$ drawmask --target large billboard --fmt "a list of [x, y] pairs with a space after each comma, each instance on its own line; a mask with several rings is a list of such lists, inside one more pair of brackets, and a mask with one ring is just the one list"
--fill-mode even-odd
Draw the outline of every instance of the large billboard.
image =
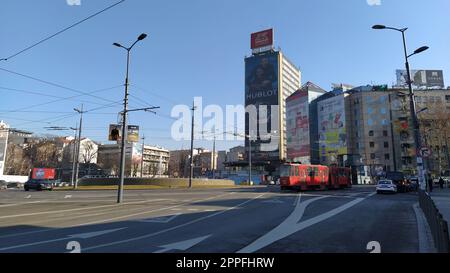
[[339, 156], [348, 154], [347, 143], [346, 118], [345, 113], [345, 94], [334, 97], [318, 102], [318, 112], [319, 134], [319, 146], [320, 160], [321, 164], [326, 164], [326, 165], [338, 163]]
[[273, 29], [270, 29], [266, 30], [251, 34], [251, 49], [255, 49], [272, 46], [273, 44]]
[[34, 168], [32, 172], [32, 179], [44, 180], [51, 180], [55, 179], [56, 174], [56, 170], [55, 169], [43, 168]]
[[287, 160], [293, 162], [299, 162], [303, 164], [310, 164], [311, 160], [310, 156], [310, 134], [309, 111], [309, 100], [308, 91], [301, 90], [290, 96], [286, 101], [286, 121], [287, 127], [286, 131], [287, 139]]
[[[253, 140], [252, 143], [252, 159], [256, 161], [267, 161], [279, 159], [279, 109], [279, 101], [278, 56], [278, 52], [251, 56], [245, 60], [246, 77], [245, 82], [245, 104], [248, 109], [253, 106], [256, 111], [255, 115], [248, 115], [246, 119], [246, 135], [251, 135]], [[247, 139], [246, 147], [249, 144]]]
[[[413, 82], [413, 87], [418, 89], [437, 88], [445, 88], [444, 80], [443, 75], [443, 70], [411, 70], [411, 78]], [[408, 79], [406, 70], [396, 70], [397, 81], [397, 85], [401, 87], [408, 87]]]

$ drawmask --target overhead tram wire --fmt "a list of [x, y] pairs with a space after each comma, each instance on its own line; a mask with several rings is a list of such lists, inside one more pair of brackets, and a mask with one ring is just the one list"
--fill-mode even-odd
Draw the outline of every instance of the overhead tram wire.
[[[69, 99], [85, 96], [83, 95], [75, 95], [77, 96], [73, 96], [59, 99], [42, 103], [37, 104], [12, 110], [0, 112], [0, 114], [7, 113], [14, 113], [18, 111], [26, 110], [37, 107], [42, 106], [48, 105], [53, 103], [62, 102], [60, 101], [71, 100]], [[97, 90], [90, 92], [93, 93], [98, 93], [107, 91], [118, 88], [124, 86], [122, 85], [112, 87], [98, 90]], [[92, 102], [89, 102], [92, 104], [105, 105], [103, 104], [96, 103]], [[119, 105], [123, 102], [119, 101], [117, 102], [115, 102]]]
[[[44, 123], [49, 124], [63, 120], [69, 118], [73, 117], [78, 115], [78, 113], [71, 113], [73, 114], [68, 114], [55, 117], [32, 121], [16, 125], [14, 126], [16, 127], [23, 126], [27, 124], [34, 123]], [[86, 112], [86, 113], [95, 111], [103, 109], [112, 107], [111, 104], [96, 108], [94, 108], [87, 111]]]
[[43, 43], [75, 27], [88, 20], [93, 18], [122, 3], [126, 1], [125, 0], [121, 0], [121, 1], [115, 3], [83, 19], [51, 35], [33, 44], [6, 58], [4, 58], [0, 59], [0, 61], [7, 61]]
[[42, 83], [59, 88], [73, 92], [86, 96], [92, 97], [103, 101], [112, 102], [112, 101], [103, 97], [98, 96], [82, 91], [78, 90], [52, 82], [27, 75], [6, 69], [0, 67], [0, 71], [2, 71], [15, 75], [19, 76], [36, 81]]
[[[66, 99], [65, 97], [48, 94], [42, 92], [20, 89], [5, 87], [0, 86], [0, 92], [5, 91], [10, 91], [20, 93], [45, 97], [61, 99], [67, 100]], [[83, 103], [89, 103], [101, 105], [101, 104], [89, 101], [79, 100], [77, 100], [70, 98], [69, 100], [75, 101]], [[122, 86], [120, 85], [121, 86], [117, 86], [117, 88]]]

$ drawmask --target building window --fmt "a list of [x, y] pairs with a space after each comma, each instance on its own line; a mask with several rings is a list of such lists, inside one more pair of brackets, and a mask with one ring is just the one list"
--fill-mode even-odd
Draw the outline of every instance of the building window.
[[449, 103], [450, 103], [450, 95], [446, 95], [445, 98], [446, 102]]
[[372, 153], [370, 156], [372, 160], [376, 159], [376, 154]]
[[370, 148], [374, 148], [375, 147], [375, 143], [374, 142], [370, 142]]
[[386, 137], [388, 136], [388, 131], [384, 130], [383, 132], [383, 136]]
[[369, 119], [368, 122], [368, 126], [373, 126], [374, 125], [374, 121], [371, 119]]
[[384, 142], [384, 148], [389, 148], [389, 143], [388, 142]]
[[387, 112], [386, 108], [381, 108], [380, 112], [382, 115], [386, 115], [387, 113]]
[[385, 160], [390, 160], [390, 154], [385, 154]]
[[370, 131], [369, 132], [369, 136], [373, 137], [374, 135], [374, 131], [372, 130]]

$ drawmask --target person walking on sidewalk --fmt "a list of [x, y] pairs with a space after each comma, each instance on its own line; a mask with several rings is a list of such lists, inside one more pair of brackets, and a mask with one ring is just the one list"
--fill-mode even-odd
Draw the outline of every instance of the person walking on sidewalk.
[[428, 180], [429, 192], [431, 193], [433, 190], [433, 180], [431, 176], [431, 175], [428, 176]]
[[440, 176], [439, 183], [440, 189], [444, 189], [444, 179], [441, 177]]

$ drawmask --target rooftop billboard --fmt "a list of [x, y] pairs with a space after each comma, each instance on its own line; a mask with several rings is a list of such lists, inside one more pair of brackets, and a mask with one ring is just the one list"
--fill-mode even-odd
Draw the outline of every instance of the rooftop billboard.
[[[411, 78], [413, 82], [413, 87], [417, 89], [430, 89], [445, 88], [444, 79], [442, 70], [411, 70]], [[408, 88], [407, 74], [407, 70], [396, 70], [397, 82], [397, 86]]]
[[255, 33], [251, 33], [251, 49], [257, 49], [267, 47], [271, 47], [273, 44], [273, 37], [274, 37], [273, 33], [273, 29], [270, 29]]

